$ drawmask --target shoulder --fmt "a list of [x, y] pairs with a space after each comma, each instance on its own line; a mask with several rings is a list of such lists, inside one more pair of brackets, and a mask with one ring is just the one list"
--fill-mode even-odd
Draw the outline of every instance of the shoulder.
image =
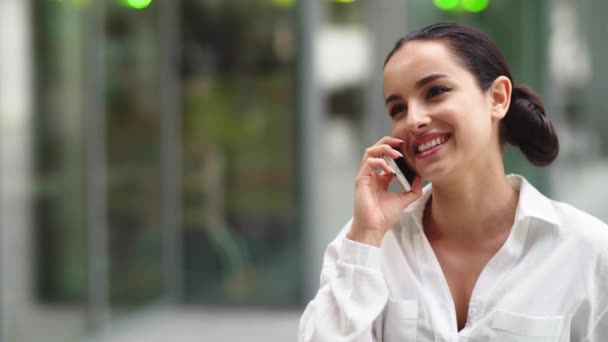
[[562, 260], [566, 263], [572, 262], [577, 269], [579, 279], [589, 279], [596, 299], [596, 305], [608, 308], [608, 293], [603, 285], [598, 287], [598, 284], [605, 284], [608, 280], [608, 225], [592, 215], [569, 204], [557, 201], [551, 201], [556, 213], [559, 225], [557, 234], [559, 250], [566, 259]]
[[551, 200], [550, 201], [555, 211], [560, 227], [566, 231], [576, 235], [581, 238], [586, 239], [600, 243], [606, 248], [608, 248], [608, 225], [592, 215], [585, 212], [569, 204], [562, 202]]
[[594, 250], [603, 248], [605, 252], [608, 247], [608, 225], [597, 218], [569, 204], [551, 199], [539, 191], [523, 177], [518, 175], [508, 177], [515, 186], [519, 187], [520, 195], [516, 217], [516, 219], [524, 217], [530, 217], [538, 219], [538, 222], [546, 222], [557, 228], [558, 235], [561, 240], [565, 240], [573, 242], [578, 242], [595, 246]]
[[559, 235], [561, 239], [574, 243], [573, 247], [575, 247], [579, 250], [584, 249], [586, 254], [591, 260], [595, 259], [598, 263], [597, 266], [604, 270], [605, 276], [608, 277], [608, 225], [599, 219], [569, 204], [551, 200], [551, 203], [555, 210], [559, 226]]

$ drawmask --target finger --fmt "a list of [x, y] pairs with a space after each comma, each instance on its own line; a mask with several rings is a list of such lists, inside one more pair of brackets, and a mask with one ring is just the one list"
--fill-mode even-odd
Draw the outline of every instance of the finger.
[[392, 169], [386, 162], [383, 158], [368, 158], [364, 163], [359, 174], [364, 175], [377, 174], [377, 170], [380, 169], [384, 172], [392, 174], [396, 173]]
[[405, 142], [401, 139], [389, 136], [384, 136], [373, 145], [381, 145], [385, 144], [396, 147], [401, 144]]
[[385, 184], [390, 184], [395, 176], [395, 174], [393, 173], [386, 173], [386, 172], [382, 175], [381, 176], [383, 181], [387, 183]]
[[412, 192], [418, 195], [421, 195], [422, 193], [422, 178], [418, 175], [416, 175], [412, 183]]
[[385, 144], [375, 145], [370, 147], [366, 149], [363, 159], [364, 160], [371, 157], [375, 158], [380, 157], [387, 155], [393, 159], [397, 159], [398, 158], [403, 157], [403, 154], [389, 145]]

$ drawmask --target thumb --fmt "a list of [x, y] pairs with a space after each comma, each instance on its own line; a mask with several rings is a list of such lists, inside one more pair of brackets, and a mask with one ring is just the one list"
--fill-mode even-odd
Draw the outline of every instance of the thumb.
[[412, 186], [412, 193], [413, 193], [419, 196], [422, 195], [422, 178], [418, 175], [416, 175], [413, 181]]
[[414, 179], [412, 183], [412, 190], [409, 192], [405, 192], [401, 193], [402, 196], [405, 203], [408, 205], [415, 201], [417, 199], [422, 195], [422, 179], [421, 177], [417, 175]]

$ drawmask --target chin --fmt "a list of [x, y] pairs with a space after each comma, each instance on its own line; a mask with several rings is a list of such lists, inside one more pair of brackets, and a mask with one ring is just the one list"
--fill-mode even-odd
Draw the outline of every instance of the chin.
[[450, 173], [448, 169], [444, 167], [440, 167], [439, 165], [434, 165], [432, 166], [419, 171], [421, 172], [418, 174], [424, 179], [432, 183], [437, 182], [441, 182], [446, 179], [450, 178]]

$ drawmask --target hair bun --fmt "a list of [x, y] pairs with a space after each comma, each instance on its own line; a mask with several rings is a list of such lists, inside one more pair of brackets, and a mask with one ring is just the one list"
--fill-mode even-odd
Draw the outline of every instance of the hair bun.
[[526, 86], [520, 86], [513, 89], [510, 107], [505, 117], [502, 121], [501, 134], [501, 139], [519, 148], [529, 161], [533, 164], [539, 166], [544, 166], [549, 164], [557, 157], [559, 150], [559, 144], [558, 139], [552, 124], [546, 116], [543, 104], [539, 97], [533, 90]]

